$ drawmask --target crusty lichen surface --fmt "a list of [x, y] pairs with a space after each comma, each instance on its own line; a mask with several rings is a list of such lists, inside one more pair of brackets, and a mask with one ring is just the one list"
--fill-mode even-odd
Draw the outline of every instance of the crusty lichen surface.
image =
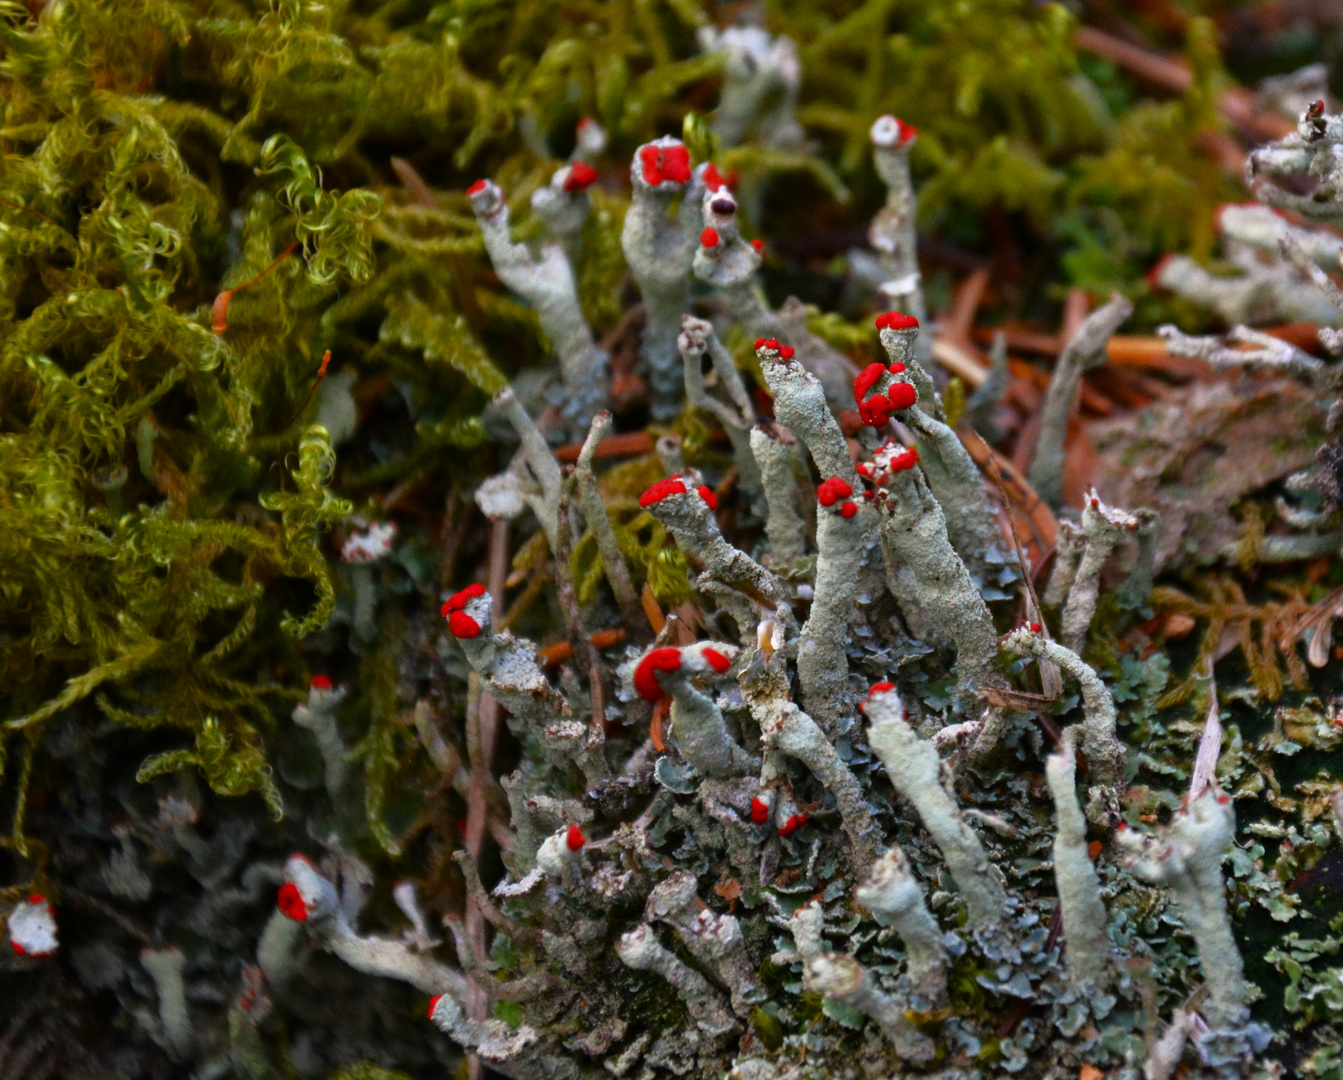
[[[460, 1073], [524, 1078], [1123, 1077], [1339, 1076], [1338, 924], [1319, 895], [1336, 874], [1343, 803], [1328, 765], [1343, 723], [1330, 687], [1343, 484], [1335, 370], [1338, 240], [1262, 206], [1213, 209], [1235, 190], [1210, 154], [1229, 100], [1209, 20], [1179, 20], [1186, 64], [1168, 101], [1138, 101], [1064, 6], [979, 0], [962, 4], [412, 3], [395, 0], [0, 0], [0, 923], [0, 1075], [400, 1080]], [[1167, 455], [1080, 495], [1078, 421], [1123, 329], [1210, 311], [1161, 334], [1168, 355], [1236, 374], [1188, 395], [1268, 444], [1236, 484], [1216, 476], [1215, 531], [1186, 530], [1173, 478], [1225, 428], [1160, 403], [1128, 420], [1113, 456]], [[1343, 123], [1310, 99], [1290, 135], [1250, 155], [1251, 190], [1265, 203], [1332, 225], [1340, 216], [1332, 163]], [[1053, 307], [1055, 266], [1072, 289], [1052, 371], [1023, 384], [1017, 336], [978, 354], [972, 310], [984, 299], [1009, 323]], [[1043, 253], [1037, 268], [992, 279], [1015, 233]], [[1320, 322], [1319, 349], [1257, 325], [1280, 318]], [[1207, 270], [1215, 233], [1237, 274]], [[1254, 417], [1265, 400], [1294, 403], [1291, 419]], [[1006, 436], [1005, 409], [1036, 410]], [[1184, 650], [1174, 618], [1199, 628]]]

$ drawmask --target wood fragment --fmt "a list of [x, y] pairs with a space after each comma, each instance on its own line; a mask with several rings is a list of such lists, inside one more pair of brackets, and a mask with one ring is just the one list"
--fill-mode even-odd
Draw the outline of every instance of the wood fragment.
[[[614, 435], [600, 441], [593, 452], [594, 459], [637, 456], [653, 452], [654, 448], [654, 441], [647, 431], [639, 431]], [[563, 463], [572, 463], [577, 461], [582, 448], [582, 443], [570, 443], [559, 447], [555, 452], [556, 459]]]

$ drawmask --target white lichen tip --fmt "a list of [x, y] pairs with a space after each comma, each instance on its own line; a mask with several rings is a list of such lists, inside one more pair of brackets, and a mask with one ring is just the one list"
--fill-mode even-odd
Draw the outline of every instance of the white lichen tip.
[[1209, 990], [1208, 1019], [1214, 1027], [1223, 1028], [1244, 1022], [1246, 990], [1241, 956], [1231, 929], [1221, 865], [1234, 839], [1235, 820], [1230, 798], [1215, 787], [1209, 787], [1175, 814], [1169, 825], [1158, 836], [1143, 836], [1123, 827], [1115, 834], [1128, 870], [1150, 883], [1168, 887], [1173, 893], [1185, 923], [1195, 941], [1203, 974]]
[[874, 147], [884, 150], [898, 149], [907, 150], [914, 144], [918, 135], [917, 129], [892, 114], [885, 114], [877, 119], [870, 128], [870, 139]]
[[516, 1057], [540, 1040], [534, 1028], [524, 1024], [515, 1030], [503, 1021], [495, 1019], [477, 1020], [468, 1019], [460, 1004], [449, 994], [440, 994], [431, 1000], [428, 1012], [429, 1019], [443, 1032], [487, 1061], [500, 1063]]
[[7, 916], [6, 923], [12, 950], [16, 955], [37, 958], [47, 958], [55, 955], [59, 946], [57, 935], [58, 930], [53, 907], [44, 895], [35, 893], [16, 904]]
[[284, 866], [284, 882], [277, 893], [277, 906], [283, 915], [297, 922], [319, 922], [339, 915], [339, 898], [334, 887], [304, 855], [296, 853], [288, 858]]
[[349, 563], [371, 563], [386, 557], [392, 551], [392, 544], [397, 533], [397, 525], [393, 522], [373, 522], [365, 530], [350, 535], [342, 545], [340, 554], [343, 561]]
[[609, 140], [605, 128], [596, 120], [590, 117], [586, 117], [578, 121], [576, 128], [576, 141], [574, 150], [571, 156], [571, 160], [589, 162], [605, 151]]

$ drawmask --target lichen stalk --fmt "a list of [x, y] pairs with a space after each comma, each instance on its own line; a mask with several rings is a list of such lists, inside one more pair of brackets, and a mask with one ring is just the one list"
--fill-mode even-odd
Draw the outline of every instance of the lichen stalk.
[[1109, 338], [1132, 313], [1133, 305], [1126, 297], [1116, 294], [1104, 305], [1088, 315], [1064, 347], [1057, 361], [1043, 408], [1040, 430], [1028, 475], [1029, 481], [1041, 498], [1052, 507], [1057, 508], [1062, 504], [1064, 451], [1069, 419], [1074, 407], [1082, 374], [1106, 361]]
[[[786, 697], [786, 682], [778, 677], [779, 662], [770, 663], [774, 677], [756, 678], [743, 687], [754, 720], [761, 730], [762, 745], [770, 752], [794, 758], [806, 765], [834, 797], [850, 842], [855, 873], [862, 873], [872, 861], [879, 838], [863, 788], [816, 721]], [[761, 776], [766, 786], [773, 780], [773, 776]]]
[[1037, 628], [1023, 626], [1003, 638], [1003, 648], [1014, 655], [1030, 657], [1055, 664], [1063, 673], [1076, 679], [1082, 692], [1084, 716], [1080, 747], [1094, 778], [1101, 784], [1113, 787], [1121, 783], [1124, 775], [1125, 757], [1124, 747], [1116, 737], [1117, 712], [1111, 692], [1092, 667], [1073, 651], [1060, 643], [1051, 640]]
[[1186, 925], [1194, 939], [1209, 995], [1208, 1018], [1215, 1028], [1227, 1028], [1244, 1022], [1246, 1015], [1246, 992], [1241, 955], [1231, 928], [1221, 867], [1235, 835], [1235, 818], [1229, 797], [1212, 785], [1178, 812], [1157, 842], [1123, 829], [1116, 837], [1126, 853], [1128, 869], [1149, 881], [1170, 888]]
[[932, 1061], [935, 1045], [906, 1018], [907, 1004], [899, 997], [885, 993], [874, 986], [866, 969], [851, 957], [832, 953], [826, 953], [808, 959], [805, 965], [803, 984], [806, 989], [860, 1011], [876, 1023], [902, 1059], [919, 1063]]
[[1053, 848], [1054, 875], [1059, 898], [1069, 974], [1075, 983], [1089, 987], [1101, 987], [1106, 982], [1111, 960], [1106, 911], [1101, 898], [1101, 884], [1088, 849], [1085, 818], [1077, 799], [1075, 788], [1075, 746], [1079, 732], [1076, 727], [1067, 729], [1059, 749], [1046, 760], [1046, 776], [1055, 805], [1056, 827]]
[[[640, 291], [645, 309], [645, 324], [639, 355], [648, 372], [653, 417], [664, 420], [677, 415], [682, 395], [682, 377], [676, 344], [682, 316], [689, 308], [692, 263], [697, 250], [700, 227], [700, 203], [704, 192], [703, 165], [692, 172], [684, 143], [668, 136], [638, 147], [631, 164], [632, 203], [625, 217], [621, 241], [626, 260]], [[673, 213], [673, 203], [679, 198], [680, 203]]]
[[898, 792], [913, 803], [924, 825], [936, 842], [966, 903], [970, 924], [977, 931], [995, 935], [1004, 931], [1007, 898], [1001, 883], [993, 872], [980, 839], [964, 821], [955, 802], [941, 782], [941, 762], [934, 746], [918, 737], [906, 721], [899, 695], [892, 689], [876, 689], [863, 705], [869, 724], [869, 743], [885, 764], [887, 773]]
[[537, 312], [542, 328], [555, 350], [565, 391], [563, 411], [573, 424], [584, 424], [602, 404], [607, 382], [608, 356], [597, 347], [579, 302], [573, 271], [562, 244], [545, 244], [535, 257], [525, 244], [513, 243], [510, 230], [508, 205], [500, 188], [488, 179], [475, 184], [467, 193], [493, 265], [503, 284], [526, 300]]
[[1082, 515], [1082, 530], [1085, 542], [1061, 617], [1061, 640], [1067, 648], [1079, 654], [1083, 651], [1099, 597], [1101, 572], [1113, 551], [1123, 537], [1137, 531], [1141, 520], [1131, 513], [1106, 505], [1094, 491], [1088, 491]]
[[738, 1025], [726, 1003], [703, 976], [692, 969], [659, 942], [651, 926], [643, 922], [621, 937], [616, 946], [616, 953], [624, 964], [634, 970], [653, 972], [668, 982], [685, 1002], [695, 1023], [710, 1036], [724, 1036], [737, 1029]]
[[923, 888], [915, 877], [903, 850], [897, 845], [892, 845], [873, 864], [865, 880], [854, 892], [856, 901], [881, 922], [894, 928], [904, 944], [907, 956], [907, 974], [913, 996], [928, 1003], [928, 1007], [938, 1007], [946, 1000], [949, 959], [941, 931], [927, 906]]
[[[923, 293], [917, 255], [917, 199], [910, 172], [909, 155], [917, 139], [917, 130], [896, 117], [888, 114], [878, 117], [868, 133], [873, 149], [873, 164], [887, 191], [885, 204], [872, 220], [868, 234], [870, 246], [878, 253], [887, 278], [879, 287], [885, 305], [909, 314], [924, 324], [928, 315]], [[914, 346], [914, 356], [926, 370], [932, 359], [932, 338], [923, 334]]]
[[615, 533], [599, 491], [592, 466], [593, 456], [597, 446], [611, 428], [612, 416], [607, 410], [601, 410], [594, 417], [576, 463], [575, 474], [584, 520], [593, 533], [602, 562], [603, 571], [610, 586], [626, 626], [633, 634], [645, 621], [628, 567], [619, 548]]
[[798, 484], [797, 471], [801, 464], [794, 446], [784, 443], [772, 426], [756, 425], [749, 434], [751, 450], [758, 467], [767, 503], [765, 531], [770, 547], [770, 567], [781, 573], [787, 573], [806, 552], [805, 522], [797, 510]]
[[958, 680], [961, 691], [969, 694], [982, 685], [998, 685], [1004, 681], [994, 665], [998, 639], [987, 607], [963, 561], [951, 545], [942, 508], [916, 470], [911, 470], [907, 496], [878, 500], [884, 516], [879, 529], [891, 563], [888, 576], [902, 568], [910, 570], [920, 610], [932, 618], [955, 645]]
[[736, 647], [722, 643], [702, 643], [679, 648], [661, 647], [646, 653], [635, 669], [636, 690], [646, 698], [656, 698], [657, 688], [671, 696], [670, 728], [673, 739], [688, 763], [703, 777], [717, 778], [743, 774], [752, 767], [751, 757], [730, 736], [722, 712], [714, 700], [694, 685], [691, 680], [712, 679], [723, 674], [738, 652]]

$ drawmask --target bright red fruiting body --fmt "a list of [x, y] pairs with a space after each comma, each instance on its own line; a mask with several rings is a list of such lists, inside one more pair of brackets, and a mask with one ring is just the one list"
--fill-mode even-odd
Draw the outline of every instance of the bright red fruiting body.
[[906, 365], [902, 362], [896, 361], [890, 365], [888, 370], [892, 375], [896, 375], [904, 373], [906, 369]]
[[466, 194], [468, 197], [476, 195], [480, 193], [486, 189], [487, 183], [486, 179], [479, 179], [466, 190]]
[[907, 144], [913, 142], [917, 137], [918, 133], [918, 129], [897, 117], [895, 120], [899, 135], [900, 144]]
[[894, 330], [909, 329], [917, 329], [919, 325], [918, 320], [912, 316], [906, 315], [897, 311], [891, 311], [876, 317], [875, 324], [878, 329], [890, 329]]
[[727, 671], [731, 663], [727, 656], [716, 650], [711, 648], [706, 648], [702, 651], [702, 655], [707, 663], [717, 672], [721, 674]]
[[461, 611], [453, 611], [448, 614], [448, 624], [450, 632], [458, 639], [472, 639], [478, 636], [482, 629], [479, 623], [469, 615]]
[[781, 359], [787, 360], [792, 358], [795, 354], [795, 350], [792, 346], [782, 345], [779, 348], [779, 352]]
[[711, 488], [705, 485], [699, 485], [696, 490], [711, 511], [716, 511], [718, 508], [718, 500]]
[[828, 507], [839, 501], [852, 495], [852, 487], [840, 477], [833, 477], [823, 482], [817, 489], [817, 498], [821, 505]]
[[886, 367], [879, 363], [871, 363], [854, 380], [853, 386], [855, 402], [861, 407], [867, 393], [887, 371]]
[[1091, 508], [1097, 510], [1099, 509], [1100, 505], [1100, 500], [1097, 498], [1092, 498], [1090, 501]]
[[723, 187], [735, 190], [738, 180], [738, 175], [736, 169], [729, 169], [726, 175], [720, 173], [714, 164], [710, 163], [706, 167], [702, 176], [709, 191], [715, 191]]
[[38, 893], [33, 893], [28, 896], [27, 901], [30, 904], [40, 904], [45, 903], [45, 898], [44, 894]]
[[673, 495], [686, 493], [686, 488], [680, 476], [676, 475], [653, 484], [640, 496], [640, 508], [646, 508], [659, 502]]
[[648, 185], [656, 185], [665, 181], [683, 183], [689, 180], [691, 174], [688, 151], [683, 145], [677, 144], [672, 146], [660, 147], [646, 144], [639, 152], [643, 179]]
[[896, 382], [887, 390], [891, 411], [912, 407], [917, 401], [917, 393], [912, 384], [903, 382]]
[[277, 895], [277, 905], [282, 914], [294, 921], [303, 922], [308, 919], [308, 910], [297, 885], [292, 882], [287, 882], [280, 886]]
[[430, 1002], [428, 1008], [428, 1016], [430, 1020], [432, 1020], [438, 1003], [444, 995], [439, 994], [433, 997]]
[[451, 612], [462, 610], [469, 601], [485, 594], [485, 589], [482, 583], [474, 583], [455, 593], [442, 605], [441, 614], [445, 617]]
[[569, 166], [569, 171], [563, 185], [565, 191], [573, 193], [583, 191], [599, 179], [599, 174], [596, 169], [584, 162], [575, 162]]
[[330, 678], [325, 675], [318, 674], [312, 677], [310, 681], [310, 689], [321, 692], [330, 691], [332, 688], [332, 682]]
[[916, 448], [909, 448], [898, 454], [892, 455], [887, 467], [893, 472], [903, 471], [913, 467], [919, 460]]
[[757, 238], [750, 241], [752, 248], [758, 253], [763, 254], [764, 246], [763, 240]]
[[566, 835], [566, 845], [569, 851], [576, 852], [580, 850], [585, 846], [587, 839], [581, 828], [575, 824], [569, 824]]
[[873, 684], [869, 689], [869, 697], [879, 693], [889, 692], [895, 689], [894, 684], [887, 681], [883, 681]]
[[710, 248], [716, 247], [719, 243], [720, 239], [718, 232], [713, 227], [706, 227], [702, 232], [700, 236], [700, 242], [703, 247]]
[[757, 349], [762, 348], [778, 351], [780, 347], [779, 343], [777, 339], [767, 338], [761, 341], [760, 345], [757, 346]]
[[788, 837], [794, 834], [805, 825], [808, 819], [807, 814], [791, 815], [784, 826], [778, 830], [781, 837]]
[[1031, 632], [1036, 633], [1042, 632], [1042, 625], [1038, 622], [1032, 622], [1028, 624]]
[[858, 509], [855, 503], [847, 501], [840, 507], [840, 513], [843, 518], [850, 519], [856, 515]]
[[885, 395], [877, 394], [859, 404], [859, 415], [866, 426], [879, 427], [888, 422], [891, 402]]
[[657, 677], [657, 672], [671, 672], [680, 669], [682, 660], [678, 649], [668, 647], [651, 650], [639, 663], [634, 674], [634, 685], [641, 698], [650, 702], [658, 701], [667, 696]]
[[770, 809], [767, 803], [759, 797], [752, 798], [750, 814], [752, 822], [757, 825], [762, 825], [767, 822], [770, 814]]
[[753, 346], [754, 350], [759, 350], [764, 344], [767, 339], [760, 337], [755, 340]]

